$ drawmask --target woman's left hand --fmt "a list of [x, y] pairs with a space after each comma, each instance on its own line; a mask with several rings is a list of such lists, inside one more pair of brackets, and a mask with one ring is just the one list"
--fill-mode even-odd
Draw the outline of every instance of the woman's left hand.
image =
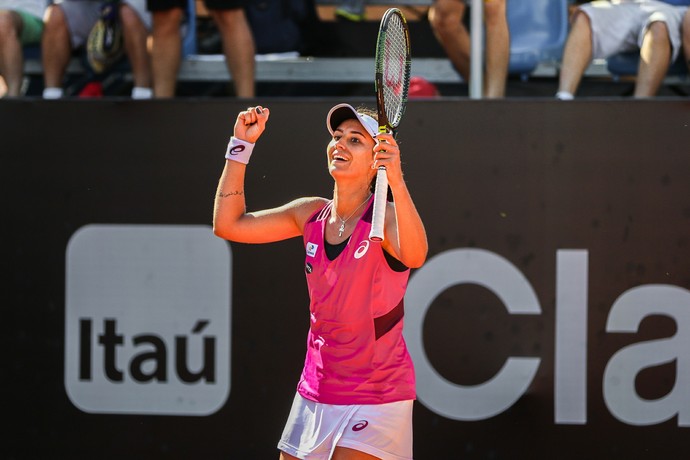
[[399, 147], [393, 135], [388, 133], [382, 133], [377, 135], [375, 139], [376, 143], [373, 149], [374, 155], [374, 162], [371, 168], [376, 169], [382, 165], [386, 168], [389, 184], [393, 185], [402, 181], [402, 172]]

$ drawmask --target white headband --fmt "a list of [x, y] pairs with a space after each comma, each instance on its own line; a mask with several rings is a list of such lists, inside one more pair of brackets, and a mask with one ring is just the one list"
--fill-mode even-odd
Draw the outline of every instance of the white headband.
[[330, 133], [333, 134], [334, 132], [343, 121], [350, 119], [357, 119], [371, 136], [375, 138], [378, 133], [378, 123], [375, 119], [368, 115], [359, 113], [350, 105], [345, 103], [341, 103], [333, 107], [329, 112], [327, 116], [327, 126]]

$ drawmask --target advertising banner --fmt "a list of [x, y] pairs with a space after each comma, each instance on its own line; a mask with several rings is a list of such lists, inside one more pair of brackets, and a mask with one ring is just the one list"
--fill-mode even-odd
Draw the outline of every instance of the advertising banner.
[[[690, 459], [690, 267], [690, 102], [613, 100], [562, 102], [546, 100], [475, 101], [450, 99], [411, 102], [398, 134], [406, 180], [426, 228], [430, 253], [424, 266], [412, 271], [405, 303], [405, 337], [417, 375], [417, 400], [414, 407], [415, 459]], [[233, 100], [77, 101], [3, 101], [0, 106], [7, 299], [2, 310], [6, 356], [3, 369], [8, 425], [5, 458], [186, 458], [266, 459], [278, 457], [277, 447], [303, 365], [309, 316], [304, 269], [305, 249], [300, 238], [263, 245], [233, 244], [212, 235], [213, 202], [235, 116], [247, 103]], [[247, 168], [245, 190], [248, 211], [278, 206], [301, 196], [332, 196], [333, 184], [326, 167], [326, 112], [339, 100], [260, 100], [272, 114]], [[349, 103], [374, 105], [374, 99]]]

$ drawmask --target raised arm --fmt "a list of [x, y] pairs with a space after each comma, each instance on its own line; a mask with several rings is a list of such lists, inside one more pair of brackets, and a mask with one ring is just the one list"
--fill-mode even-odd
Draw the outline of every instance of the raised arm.
[[383, 248], [408, 267], [415, 268], [421, 267], [427, 256], [428, 246], [425, 228], [416, 208], [403, 177], [400, 158], [400, 151], [392, 135], [388, 134], [378, 134], [377, 139], [377, 144], [374, 149], [375, 157], [374, 167], [381, 165], [386, 166], [389, 184], [395, 203], [388, 203], [385, 226]]
[[282, 240], [301, 235], [305, 219], [319, 207], [321, 198], [304, 198], [293, 201], [277, 208], [247, 213], [244, 186], [247, 163], [254, 145], [264, 131], [270, 112], [268, 108], [258, 106], [239, 113], [234, 126], [234, 134], [228, 147], [225, 166], [220, 178], [214, 202], [213, 226], [215, 235], [228, 240], [246, 243], [264, 243]]

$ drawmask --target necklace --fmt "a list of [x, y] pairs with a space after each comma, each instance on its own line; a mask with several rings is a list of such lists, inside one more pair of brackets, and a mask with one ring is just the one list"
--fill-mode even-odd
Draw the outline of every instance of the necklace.
[[345, 230], [345, 225], [348, 220], [368, 201], [372, 194], [368, 194], [370, 195], [345, 219], [341, 218], [337, 212], [335, 205], [333, 208], [334, 212], [339, 220], [341, 221], [340, 225], [338, 229], [338, 237], [341, 237]]

